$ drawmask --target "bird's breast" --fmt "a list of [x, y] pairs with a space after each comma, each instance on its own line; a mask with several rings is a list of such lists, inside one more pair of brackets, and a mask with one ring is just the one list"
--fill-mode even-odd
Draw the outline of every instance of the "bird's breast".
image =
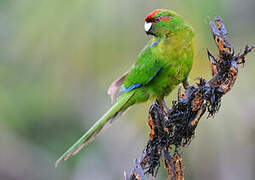
[[155, 59], [158, 59], [165, 62], [165, 65], [159, 75], [157, 79], [156, 78], [152, 85], [152, 90], [151, 94], [154, 96], [159, 97], [163, 97], [167, 95], [180, 83], [187, 77], [190, 71], [192, 66], [193, 54], [193, 50], [192, 41], [185, 40], [179, 39], [167, 39], [165, 40], [160, 40], [157, 44], [156, 46], [152, 47], [152, 53]]

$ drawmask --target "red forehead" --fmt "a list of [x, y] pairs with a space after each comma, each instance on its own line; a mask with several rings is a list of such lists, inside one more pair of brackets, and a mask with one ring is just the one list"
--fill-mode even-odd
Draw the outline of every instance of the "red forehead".
[[145, 20], [146, 21], [147, 21], [154, 18], [152, 17], [155, 16], [159, 11], [160, 13], [161, 9], [157, 9], [155, 10], [148, 15]]

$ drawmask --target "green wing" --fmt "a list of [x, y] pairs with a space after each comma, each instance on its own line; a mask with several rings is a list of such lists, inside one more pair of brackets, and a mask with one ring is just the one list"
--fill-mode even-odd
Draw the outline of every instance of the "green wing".
[[163, 66], [164, 65], [162, 61], [156, 60], [153, 56], [153, 55], [149, 46], [147, 46], [142, 52], [139, 56], [137, 61], [124, 80], [122, 89], [120, 90], [129, 91], [133, 89], [147, 84], [159, 73]]

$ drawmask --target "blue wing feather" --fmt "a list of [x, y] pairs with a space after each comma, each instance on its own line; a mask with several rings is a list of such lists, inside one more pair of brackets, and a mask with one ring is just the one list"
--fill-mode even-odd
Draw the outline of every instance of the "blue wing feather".
[[[132, 84], [131, 86], [128, 87], [125, 87], [125, 85], [122, 85], [120, 91], [120, 93], [127, 92], [128, 92], [143, 85], [147, 85], [145, 84], [140, 83], [136, 84]], [[154, 76], [153, 74], [152, 78], [151, 76], [148, 82], [146, 83], [148, 83], [155, 78], [155, 77], [159, 72], [162, 68], [163, 67], [159, 67], [159, 68], [156, 72]]]

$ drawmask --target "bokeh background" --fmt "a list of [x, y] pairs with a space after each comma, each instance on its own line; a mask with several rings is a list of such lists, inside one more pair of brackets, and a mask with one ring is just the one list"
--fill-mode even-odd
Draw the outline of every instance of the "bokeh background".
[[[197, 0], [106, 0], [78, 0], [74, 1], [66, 0], [0, 0], [0, 180], [116, 180], [123, 179], [123, 171], [130, 173], [134, 158], [139, 157], [148, 139], [149, 129], [147, 125], [147, 112], [151, 102], [137, 105], [79, 154], [57, 168], [53, 167], [55, 160], [91, 126], [111, 105], [110, 97], [107, 96], [106, 91], [111, 82], [125, 71], [135, 62], [137, 55], [149, 39], [143, 30], [144, 19], [149, 12], [156, 8], [166, 8], [177, 11], [194, 27], [196, 33], [195, 40], [195, 58], [190, 78], [191, 82], [198, 76], [210, 78], [210, 71], [206, 53], [208, 47], [215, 55], [217, 51], [212, 38], [208, 24], [211, 16], [220, 15], [223, 19], [229, 32], [233, 46], [237, 52], [247, 44], [255, 44], [255, 0], [209, 0], [205, 1]], [[213, 119], [202, 119], [197, 129], [195, 138], [190, 145], [184, 152], [185, 178], [191, 180], [238, 180], [242, 179], [251, 180], [255, 178], [255, 80], [255, 53], [251, 53], [248, 57], [248, 61], [244, 68], [239, 68], [239, 76], [236, 84], [232, 91], [223, 98], [221, 110]], [[157, 179], [166, 179], [166, 170], [161, 168]], [[167, 98], [168, 105], [176, 96], [175, 92]]]

